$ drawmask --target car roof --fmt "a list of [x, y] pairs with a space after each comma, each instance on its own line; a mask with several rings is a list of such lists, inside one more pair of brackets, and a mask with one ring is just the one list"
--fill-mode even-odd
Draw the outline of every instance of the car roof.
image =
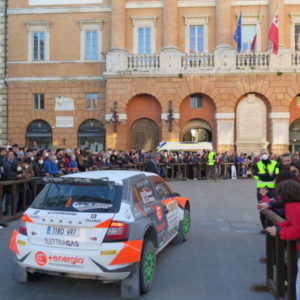
[[77, 173], [66, 175], [62, 177], [75, 178], [80, 178], [99, 179], [105, 177], [107, 177], [109, 180], [121, 185], [123, 185], [123, 180], [135, 176], [140, 175], [144, 175], [148, 177], [153, 176], [158, 176], [157, 174], [153, 173], [131, 170], [100, 170], [96, 171], [92, 171]]

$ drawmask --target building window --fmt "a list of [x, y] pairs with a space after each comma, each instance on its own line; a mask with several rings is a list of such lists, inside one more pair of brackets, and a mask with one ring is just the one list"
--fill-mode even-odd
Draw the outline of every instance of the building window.
[[242, 52], [251, 52], [251, 47], [252, 43], [257, 31], [256, 26], [255, 24], [248, 24], [246, 25], [242, 25]]
[[81, 60], [92, 61], [99, 61], [102, 57], [101, 52], [102, 54], [102, 20], [93, 20], [89, 21], [79, 21], [81, 33]]
[[185, 49], [186, 53], [199, 53], [208, 52], [208, 21], [209, 17], [207, 16], [200, 16], [190, 15], [192, 16], [186, 15], [188, 16], [184, 16], [185, 20]]
[[44, 110], [45, 108], [44, 94], [34, 94], [34, 109], [37, 110]]
[[32, 32], [32, 45], [33, 61], [44, 61], [45, 59], [45, 36], [46, 36], [45, 32], [41, 31], [42, 32]]
[[133, 27], [133, 52], [137, 54], [150, 54], [155, 53], [156, 49], [156, 33], [155, 29], [156, 23], [156, 17], [152, 17], [148, 16], [150, 17], [132, 17]]
[[86, 109], [89, 110], [93, 110], [97, 109], [98, 102], [98, 98], [97, 94], [92, 93], [88, 93], [87, 95], [86, 93]]
[[84, 40], [85, 48], [85, 60], [98, 60], [99, 46], [99, 38], [98, 40], [99, 35], [99, 31], [95, 30], [86, 30], [85, 33], [85, 42]]
[[150, 27], [139, 27], [137, 30], [138, 34], [137, 38], [138, 42], [137, 41], [138, 47], [137, 53], [140, 54], [151, 54], [152, 52], [151, 42], [152, 38], [151, 39], [152, 33], [152, 28]]
[[193, 25], [189, 26], [189, 52], [192, 53], [199, 53], [204, 52], [204, 26], [202, 25]]
[[198, 108], [202, 108], [203, 106], [203, 96], [201, 95], [194, 95], [192, 96], [191, 97], [191, 108], [195, 109]]
[[49, 59], [49, 28], [50, 22], [46, 21], [41, 21], [37, 22], [32, 22], [26, 23], [27, 28], [28, 32], [28, 60], [33, 62], [48, 61]]

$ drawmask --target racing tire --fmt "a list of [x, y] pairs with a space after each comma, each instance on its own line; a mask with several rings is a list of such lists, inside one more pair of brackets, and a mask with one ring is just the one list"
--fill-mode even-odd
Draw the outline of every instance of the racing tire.
[[148, 292], [152, 287], [153, 283], [155, 270], [156, 266], [156, 256], [154, 244], [151, 240], [144, 240], [144, 243], [141, 256], [140, 267], [140, 290], [142, 294], [144, 294]]
[[175, 244], [179, 244], [184, 242], [188, 239], [190, 232], [191, 221], [190, 216], [190, 212], [186, 207], [184, 210], [184, 214], [183, 219], [179, 223], [178, 233], [176, 237], [174, 238], [173, 243]]
[[17, 263], [15, 255], [13, 255], [12, 260], [12, 278], [16, 281], [20, 283], [27, 283], [30, 275], [26, 270], [26, 269], [22, 267]]

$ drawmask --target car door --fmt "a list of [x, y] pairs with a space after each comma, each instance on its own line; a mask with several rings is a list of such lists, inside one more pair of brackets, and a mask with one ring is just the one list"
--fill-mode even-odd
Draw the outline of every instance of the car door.
[[139, 180], [133, 184], [132, 188], [135, 207], [144, 217], [148, 218], [148, 222], [154, 225], [157, 233], [159, 248], [168, 241], [169, 237], [168, 230], [168, 224], [166, 216], [167, 209], [165, 205], [158, 198], [153, 185], [148, 178], [144, 178]]
[[151, 180], [154, 186], [155, 191], [160, 202], [161, 202], [164, 207], [163, 211], [164, 211], [166, 216], [167, 222], [167, 231], [168, 237], [169, 239], [175, 235], [178, 231], [179, 222], [178, 217], [178, 203], [176, 198], [172, 196], [172, 192], [168, 186], [161, 178], [157, 176], [158, 177], [152, 177]]

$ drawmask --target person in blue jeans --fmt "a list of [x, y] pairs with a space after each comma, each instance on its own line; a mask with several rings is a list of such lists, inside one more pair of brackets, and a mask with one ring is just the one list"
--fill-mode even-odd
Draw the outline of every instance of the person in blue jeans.
[[53, 176], [58, 176], [60, 174], [60, 170], [59, 170], [57, 157], [55, 155], [51, 155], [46, 161], [45, 164], [45, 168], [46, 172]]

